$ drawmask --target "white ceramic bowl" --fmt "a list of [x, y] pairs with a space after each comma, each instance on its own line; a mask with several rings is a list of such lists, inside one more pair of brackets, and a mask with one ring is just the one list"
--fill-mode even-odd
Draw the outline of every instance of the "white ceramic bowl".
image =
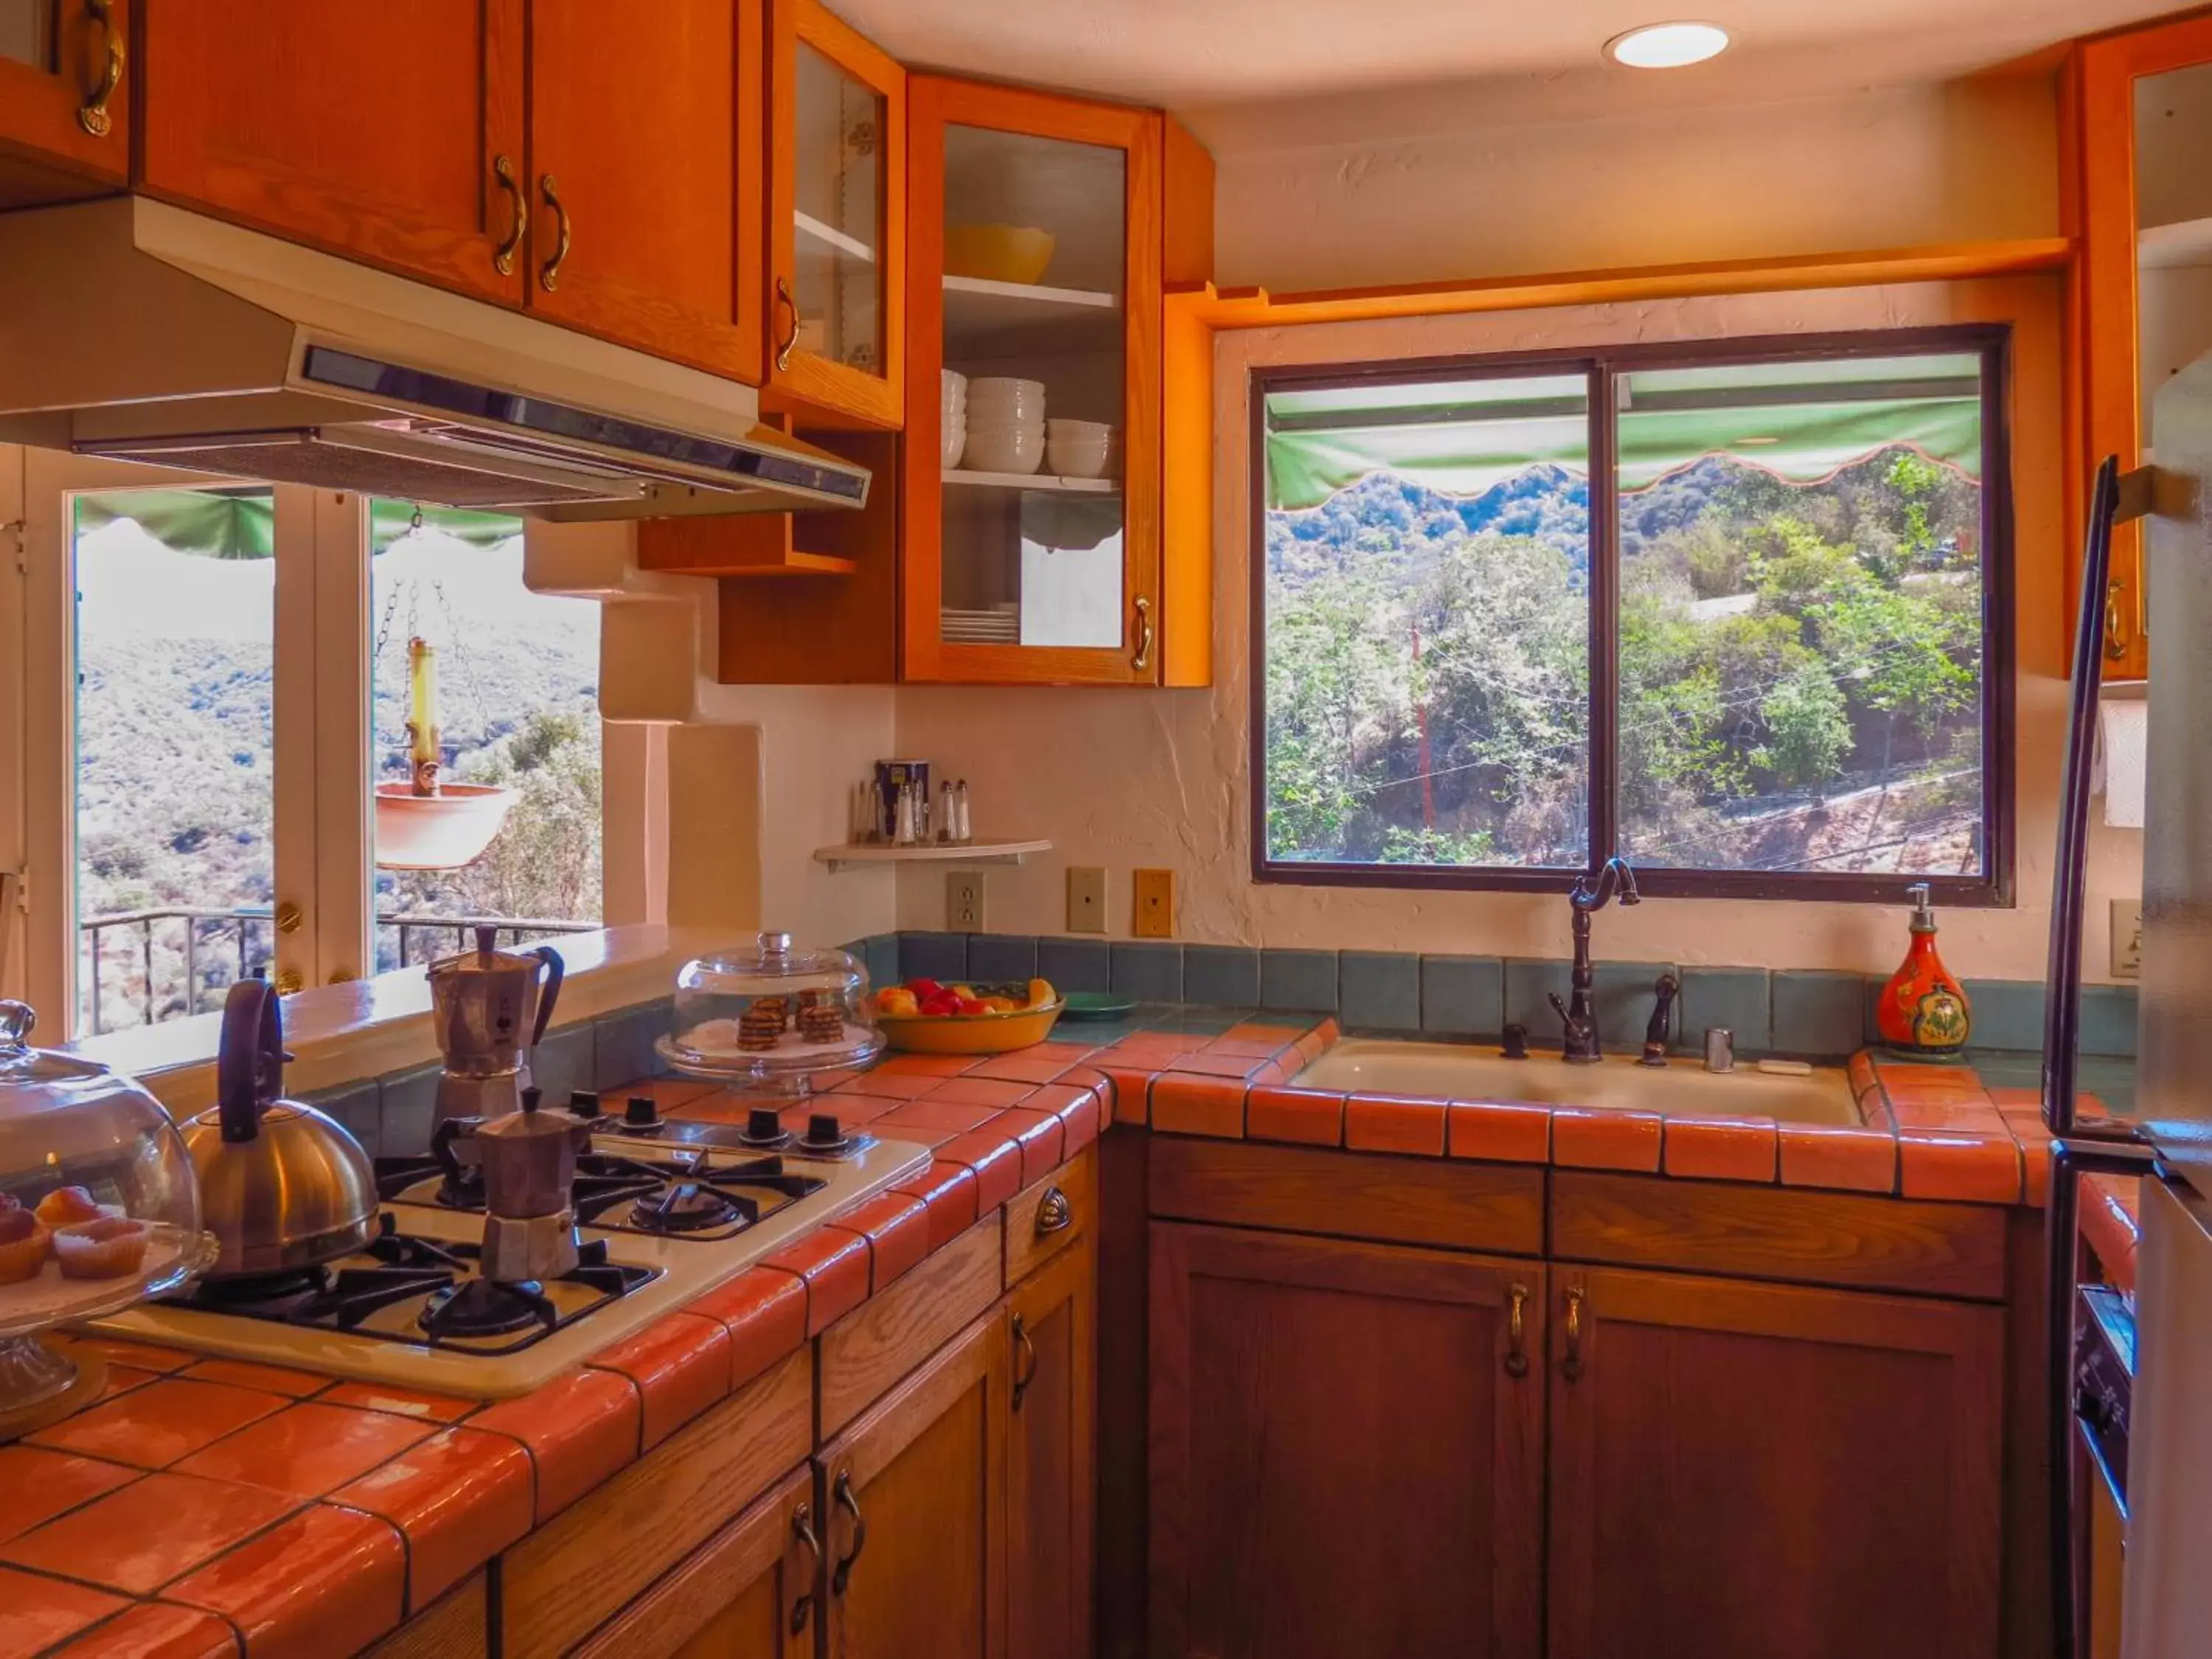
[[969, 394], [971, 399], [980, 401], [1012, 398], [1028, 399], [1042, 404], [1047, 388], [1042, 381], [1009, 377], [976, 377], [968, 381]]
[[1103, 441], [1086, 442], [1052, 436], [1047, 440], [1046, 453], [1049, 471], [1061, 477], [1092, 479], [1107, 477], [1112, 458], [1109, 446]]
[[1047, 404], [1042, 385], [1031, 381], [979, 379], [969, 383], [965, 404], [971, 413], [993, 420], [1043, 420]]
[[968, 429], [963, 453], [963, 465], [972, 471], [1014, 474], [1035, 473], [1042, 463], [1045, 444], [1042, 431], [1017, 427], [981, 428], [971, 425]]
[[948, 403], [963, 400], [968, 394], [969, 379], [963, 374], [948, 368], [941, 370], [942, 397]]
[[940, 420], [940, 441], [941, 466], [946, 470], [956, 469], [960, 465], [967, 438], [967, 428], [964, 416], [955, 413], [945, 415]]

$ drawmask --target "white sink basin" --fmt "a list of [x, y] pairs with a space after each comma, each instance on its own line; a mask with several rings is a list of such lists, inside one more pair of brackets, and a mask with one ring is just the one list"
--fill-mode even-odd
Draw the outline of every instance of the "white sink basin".
[[1769, 1117], [1788, 1122], [1857, 1125], [1862, 1121], [1844, 1071], [1817, 1066], [1806, 1075], [1762, 1073], [1746, 1060], [1727, 1073], [1707, 1073], [1695, 1058], [1675, 1058], [1662, 1068], [1644, 1067], [1630, 1054], [1610, 1054], [1595, 1065], [1567, 1065], [1554, 1054], [1534, 1053], [1524, 1060], [1503, 1060], [1493, 1047], [1382, 1039], [1348, 1039], [1328, 1049], [1291, 1080], [1294, 1086], [1326, 1091], [1463, 1099], [1528, 1102], [1565, 1106], [1706, 1115]]

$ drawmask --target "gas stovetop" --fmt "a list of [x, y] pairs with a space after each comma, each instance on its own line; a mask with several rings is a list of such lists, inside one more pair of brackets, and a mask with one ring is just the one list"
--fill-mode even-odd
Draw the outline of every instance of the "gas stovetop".
[[357, 1254], [306, 1272], [199, 1284], [179, 1297], [90, 1322], [99, 1332], [368, 1380], [488, 1399], [527, 1393], [715, 1287], [805, 1233], [927, 1168], [931, 1152], [913, 1144], [840, 1135], [831, 1157], [806, 1156], [804, 1141], [775, 1154], [687, 1139], [675, 1122], [664, 1139], [603, 1134], [581, 1158], [573, 1194], [582, 1263], [562, 1279], [510, 1285], [481, 1277], [482, 1196], [429, 1158], [377, 1159], [380, 1233]]

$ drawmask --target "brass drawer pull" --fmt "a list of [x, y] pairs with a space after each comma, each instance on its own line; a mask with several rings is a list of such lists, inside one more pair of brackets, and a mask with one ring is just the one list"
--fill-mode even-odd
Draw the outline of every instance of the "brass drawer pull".
[[809, 1561], [803, 1581], [810, 1587], [793, 1602], [790, 1620], [790, 1631], [794, 1637], [804, 1632], [809, 1620], [813, 1598], [811, 1586], [821, 1559], [820, 1546], [811, 1525], [811, 1506], [802, 1502], [793, 1511], [792, 1523], [793, 1536], [805, 1552]]
[[1011, 1390], [1011, 1407], [1017, 1413], [1022, 1409], [1025, 1394], [1035, 1379], [1038, 1367], [1038, 1356], [1033, 1341], [1027, 1332], [1022, 1314], [1016, 1313], [1012, 1317], [1011, 1332], [1018, 1350], [1018, 1374]]
[[1509, 1376], [1521, 1378], [1527, 1375], [1529, 1368], [1525, 1349], [1525, 1311], [1530, 1293], [1527, 1285], [1516, 1282], [1509, 1287], [1508, 1351], [1504, 1362], [1504, 1370]]
[[103, 71], [98, 85], [89, 93], [76, 114], [81, 128], [90, 136], [101, 138], [109, 135], [113, 123], [107, 105], [119, 87], [125, 64], [125, 44], [113, 18], [111, 0], [85, 0], [84, 14], [88, 22], [99, 25], [105, 32], [106, 50]]
[[548, 173], [541, 178], [541, 192], [545, 202], [556, 216], [556, 242], [554, 252], [541, 269], [539, 280], [542, 289], [550, 293], [556, 290], [560, 272], [572, 246], [572, 230], [568, 214], [558, 194], [556, 179]]
[[1139, 595], [1134, 599], [1136, 647], [1132, 660], [1132, 667], [1140, 672], [1149, 670], [1154, 638], [1154, 629], [1151, 617], [1151, 601], [1148, 596]]
[[852, 1488], [850, 1470], [837, 1474], [833, 1489], [833, 1502], [849, 1514], [854, 1527], [851, 1549], [836, 1563], [832, 1572], [830, 1588], [833, 1597], [842, 1598], [846, 1592], [853, 1567], [864, 1550], [867, 1536], [866, 1524]]
[[789, 331], [778, 344], [775, 357], [775, 367], [779, 373], [788, 372], [792, 355], [800, 333], [800, 319], [792, 292], [785, 278], [779, 275], [775, 283], [775, 293], [779, 307], [789, 314]]
[[1035, 1231], [1037, 1237], [1045, 1237], [1064, 1231], [1073, 1224], [1073, 1204], [1061, 1188], [1055, 1186], [1048, 1189], [1040, 1200], [1035, 1218]]
[[1565, 1352], [1562, 1364], [1562, 1374], [1568, 1382], [1578, 1381], [1583, 1373], [1584, 1367], [1582, 1352], [1583, 1316], [1586, 1292], [1579, 1286], [1568, 1289], [1565, 1293]]
[[526, 194], [520, 183], [514, 166], [509, 157], [503, 155], [495, 157], [494, 169], [495, 179], [510, 198], [512, 211], [510, 230], [506, 239], [495, 248], [493, 264], [496, 273], [503, 276], [512, 275], [515, 268], [516, 256], [524, 241], [530, 223]]

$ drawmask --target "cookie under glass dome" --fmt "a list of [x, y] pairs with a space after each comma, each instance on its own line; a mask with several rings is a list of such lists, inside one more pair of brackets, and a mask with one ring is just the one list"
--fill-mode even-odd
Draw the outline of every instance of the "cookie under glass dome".
[[816, 1074], [865, 1063], [880, 1053], [884, 1042], [869, 1006], [867, 973], [854, 957], [842, 951], [798, 949], [786, 932], [763, 932], [750, 944], [693, 959], [678, 974], [671, 1034], [659, 1040], [656, 1049], [672, 1068], [683, 1074], [719, 1079], [740, 1089], [796, 1095], [808, 1093]]

